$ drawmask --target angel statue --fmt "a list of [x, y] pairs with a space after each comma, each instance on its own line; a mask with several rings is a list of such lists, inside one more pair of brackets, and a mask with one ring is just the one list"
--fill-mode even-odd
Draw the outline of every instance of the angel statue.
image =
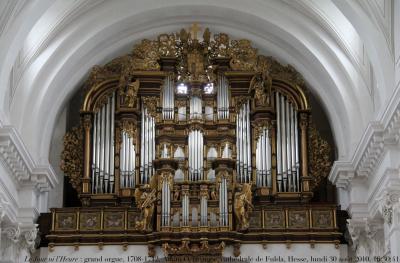
[[252, 201], [251, 183], [245, 183], [242, 187], [240, 192], [235, 193], [234, 206], [234, 212], [237, 222], [237, 229], [240, 230], [247, 230], [249, 227], [249, 215], [253, 208]]
[[144, 188], [144, 190], [140, 190], [140, 188], [136, 188], [135, 193], [135, 198], [137, 207], [141, 210], [141, 216], [142, 220], [137, 221], [135, 226], [137, 230], [147, 231], [151, 231], [152, 229], [151, 223], [154, 210], [154, 204], [157, 198], [156, 195], [156, 190], [154, 187], [151, 191], [151, 189], [150, 185], [146, 184]]

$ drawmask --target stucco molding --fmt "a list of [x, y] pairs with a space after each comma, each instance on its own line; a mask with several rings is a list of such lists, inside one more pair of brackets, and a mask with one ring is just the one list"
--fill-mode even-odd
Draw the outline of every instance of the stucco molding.
[[[340, 187], [347, 187], [354, 178], [361, 177], [369, 178], [377, 169], [384, 156], [385, 150], [390, 146], [394, 146], [399, 144], [400, 132], [400, 87], [394, 93], [384, 113], [379, 121], [371, 122], [366, 129], [354, 154], [350, 161], [336, 161], [333, 166], [328, 179]], [[354, 176], [349, 177], [349, 173]]]
[[10, 175], [19, 188], [28, 187], [33, 187], [40, 192], [48, 191], [58, 183], [57, 177], [50, 164], [42, 165], [35, 164], [29, 153], [24, 145], [15, 128], [7, 126], [0, 129], [0, 160], [10, 172]]

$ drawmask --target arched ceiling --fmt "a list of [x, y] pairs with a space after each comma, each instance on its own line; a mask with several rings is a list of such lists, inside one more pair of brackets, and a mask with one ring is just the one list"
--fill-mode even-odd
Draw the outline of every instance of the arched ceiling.
[[[156, 0], [137, 1], [127, 0], [108, 1], [92, 0], [69, 1], [37, 0], [2, 1], [3, 11], [0, 15], [0, 124], [15, 126], [36, 163], [48, 163], [51, 136], [58, 116], [71, 96], [75, 93], [93, 65], [102, 64], [117, 56], [128, 52], [134, 43], [143, 38], [152, 38], [163, 32], [174, 32], [195, 22], [210, 28], [212, 33], [226, 32], [233, 38], [246, 38], [252, 41], [262, 54], [274, 56], [282, 63], [292, 64], [305, 78], [311, 91], [318, 97], [325, 108], [331, 124], [341, 160], [345, 160], [351, 157], [368, 123], [381, 114], [393, 88], [389, 83], [393, 77], [384, 68], [390, 66], [390, 45], [385, 49], [374, 44], [385, 43], [385, 35], [374, 26], [364, 27], [361, 22], [368, 18], [362, 8], [354, 4], [345, 5], [340, 1], [323, 0], [301, 1], [255, 0], [251, 1], [231, 0], [214, 1], [210, 0], [195, 1], [173, 0], [166, 1]], [[374, 35], [367, 35], [370, 30]]]

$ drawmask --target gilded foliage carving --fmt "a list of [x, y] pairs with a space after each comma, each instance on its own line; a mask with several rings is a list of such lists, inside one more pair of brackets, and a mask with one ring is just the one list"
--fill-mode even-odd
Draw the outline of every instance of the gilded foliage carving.
[[134, 46], [132, 54], [133, 59], [132, 60], [132, 70], [159, 70], [161, 66], [157, 63], [160, 58], [160, 55], [158, 46], [160, 42], [146, 39], [143, 39], [140, 43]]
[[[126, 132], [130, 138], [136, 139], [136, 135], [137, 129], [135, 125], [132, 121], [124, 120], [121, 125], [122, 130]], [[135, 141], [136, 140], [133, 140], [133, 144]]]
[[230, 56], [229, 51], [230, 53], [229, 47], [230, 49], [230, 41], [229, 36], [225, 33], [214, 34], [214, 40], [211, 44], [211, 56], [215, 58], [218, 57], [220, 57], [225, 58]]
[[61, 162], [60, 166], [62, 171], [68, 176], [73, 187], [79, 192], [81, 192], [81, 179], [83, 172], [83, 130], [81, 126], [77, 127], [74, 127], [71, 131], [66, 133], [64, 137], [64, 147], [61, 158]]
[[148, 97], [142, 97], [143, 103], [146, 107], [150, 116], [155, 117], [157, 112], [158, 99], [159, 98], [150, 96]]
[[322, 179], [328, 177], [329, 173], [332, 166], [332, 162], [330, 158], [331, 148], [327, 141], [322, 138], [319, 133], [315, 126], [311, 123], [308, 127], [308, 144], [309, 154], [308, 152], [309, 160], [309, 175], [313, 178], [312, 189], [318, 186]]
[[174, 35], [176, 34], [162, 34], [158, 36], [158, 47], [159, 55], [162, 57], [176, 57], [178, 54], [178, 49], [176, 45], [176, 43], [177, 37]]
[[119, 83], [119, 88], [124, 88], [134, 81], [134, 72], [139, 71], [156, 71], [160, 70], [160, 59], [166, 57], [177, 59], [177, 81], [190, 81], [213, 82], [216, 78], [215, 73], [216, 65], [211, 64], [214, 58], [224, 58], [229, 59], [231, 70], [238, 71], [250, 71], [256, 73], [252, 89], [256, 90], [257, 100], [259, 104], [265, 103], [268, 97], [264, 95], [270, 90], [273, 78], [283, 79], [304, 88], [305, 84], [304, 80], [300, 74], [290, 65], [284, 66], [271, 57], [266, 57], [258, 54], [258, 50], [252, 46], [250, 41], [246, 39], [231, 40], [226, 33], [211, 34], [210, 30], [206, 28], [203, 33], [203, 40], [201, 41], [196, 37], [200, 30], [197, 24], [192, 26], [189, 30], [183, 29], [179, 33], [161, 34], [154, 40], [145, 39], [134, 46], [131, 53], [117, 58], [108, 63], [104, 66], [95, 66], [92, 70], [85, 86], [88, 89], [112, 76], [120, 78]]
[[255, 68], [257, 60], [257, 49], [252, 47], [250, 41], [246, 39], [242, 39], [238, 40], [231, 40], [230, 55], [231, 55], [230, 66], [232, 70], [241, 71], [253, 71]]
[[199, 243], [195, 243], [185, 239], [183, 239], [180, 245], [165, 243], [162, 246], [165, 256], [180, 255], [221, 255], [225, 247], [225, 243], [221, 242], [216, 244], [209, 244], [208, 240], [203, 240]]

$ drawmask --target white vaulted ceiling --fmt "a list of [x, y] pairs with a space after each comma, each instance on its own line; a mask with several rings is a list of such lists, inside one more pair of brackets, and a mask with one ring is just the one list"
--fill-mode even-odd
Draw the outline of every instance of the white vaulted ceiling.
[[[321, 101], [329, 118], [337, 146], [340, 160], [345, 160], [351, 157], [368, 123], [377, 119], [383, 112], [394, 90], [393, 51], [392, 36], [385, 31], [385, 22], [390, 14], [385, 8], [387, 1], [352, 1], [310, 0], [306, 1], [256, 0], [249, 1], [235, 0], [203, 0], [199, 1], [175, 0], [164, 1], [158, 0], [116, 0], [112, 1], [96, 0], [6, 0], [0, 2], [0, 118], [2, 126], [10, 125], [16, 128], [36, 164], [48, 164], [50, 143], [57, 117], [84, 80], [93, 65], [102, 64], [119, 55], [129, 52], [133, 44], [143, 38], [152, 38], [163, 32], [173, 32], [196, 22], [214, 32], [226, 32], [233, 38], [246, 38], [251, 40], [261, 53], [274, 56], [281, 62], [291, 64], [304, 76], [311, 90]], [[370, 10], [373, 3], [379, 5], [375, 14]]]

